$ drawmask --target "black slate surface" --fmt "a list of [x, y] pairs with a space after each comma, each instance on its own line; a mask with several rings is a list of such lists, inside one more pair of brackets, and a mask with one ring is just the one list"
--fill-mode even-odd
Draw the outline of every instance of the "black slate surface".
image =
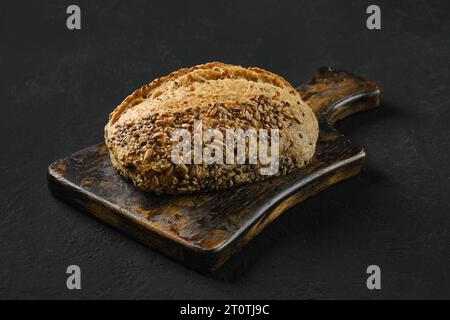
[[[450, 298], [450, 224], [449, 191], [450, 5], [445, 1], [376, 1], [382, 11], [382, 30], [370, 31], [365, 27], [366, 9], [372, 1], [258, 1], [196, 2], [104, 1], [75, 1], [82, 8], [82, 31], [66, 30], [66, 7], [74, 1], [18, 1], [0, 5], [0, 95], [1, 99], [0, 208], [0, 298], [381, 298]], [[52, 197], [46, 186], [46, 168], [53, 160], [100, 141], [108, 113], [133, 89], [175, 69], [212, 60], [266, 68], [282, 75], [295, 84], [308, 77], [318, 66], [329, 65], [365, 76], [380, 83], [383, 88], [381, 109], [343, 120], [338, 126], [354, 143], [364, 145], [368, 154], [365, 167], [360, 175], [325, 191], [286, 212], [220, 271], [209, 276], [196, 273], [120, 234]], [[382, 273], [382, 291], [369, 291], [366, 287], [366, 267], [372, 264], [380, 265]], [[82, 291], [66, 290], [66, 267], [72, 264], [80, 265], [82, 272]]]

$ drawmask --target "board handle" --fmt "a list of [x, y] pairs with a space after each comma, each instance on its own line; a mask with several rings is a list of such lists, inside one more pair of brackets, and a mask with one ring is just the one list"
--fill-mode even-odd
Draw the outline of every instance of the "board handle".
[[380, 87], [376, 82], [342, 71], [338, 71], [330, 67], [322, 67], [315, 72], [312, 79], [296, 88], [301, 95], [303, 100], [307, 101], [320, 122], [325, 122], [332, 124], [355, 113], [372, 109], [378, 107], [380, 103]]

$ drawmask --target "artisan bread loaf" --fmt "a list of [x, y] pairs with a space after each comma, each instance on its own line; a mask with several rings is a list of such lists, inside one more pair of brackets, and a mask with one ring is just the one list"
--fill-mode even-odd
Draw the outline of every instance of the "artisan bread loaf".
[[[287, 173], [293, 169], [304, 166], [314, 155], [318, 131], [318, 124], [315, 116], [308, 104], [303, 101], [297, 91], [283, 78], [270, 72], [257, 68], [247, 68], [215, 62], [182, 69], [154, 81], [133, 92], [111, 113], [105, 129], [105, 139], [113, 166], [122, 176], [131, 180], [135, 186], [144, 190], [157, 193], [186, 193], [221, 189], [244, 183], [254, 182]], [[258, 158], [256, 163], [251, 161], [228, 163], [211, 163], [194, 161], [189, 164], [173, 160], [174, 149], [181, 141], [173, 136], [176, 130], [183, 129], [194, 134], [200, 122], [204, 133], [206, 129], [216, 129], [223, 133], [229, 129], [256, 130], [265, 129], [276, 133], [279, 140], [274, 140], [278, 145], [276, 152], [279, 162], [276, 173], [263, 175], [261, 168], [265, 165]], [[245, 139], [246, 153], [250, 150], [250, 139]], [[202, 141], [202, 147], [206, 146], [209, 141]], [[218, 140], [218, 146], [224, 145]]]

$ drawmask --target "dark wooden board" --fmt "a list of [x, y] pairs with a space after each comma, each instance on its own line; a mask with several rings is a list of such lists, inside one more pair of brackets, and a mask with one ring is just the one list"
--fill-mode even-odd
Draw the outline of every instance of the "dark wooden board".
[[221, 266], [231, 256], [287, 209], [326, 188], [359, 173], [366, 155], [362, 147], [352, 145], [348, 139], [332, 127], [331, 123], [357, 112], [379, 106], [380, 89], [376, 83], [347, 73], [324, 68], [317, 71], [312, 79], [298, 88], [304, 98], [309, 102], [320, 121], [320, 134], [314, 159], [308, 165], [285, 176], [273, 178], [256, 184], [248, 184], [221, 191], [186, 195], [155, 195], [141, 191], [120, 177], [112, 168], [106, 146], [102, 143], [82, 150], [51, 164], [48, 171], [49, 188], [57, 196], [149, 246], [199, 271], [211, 271]]

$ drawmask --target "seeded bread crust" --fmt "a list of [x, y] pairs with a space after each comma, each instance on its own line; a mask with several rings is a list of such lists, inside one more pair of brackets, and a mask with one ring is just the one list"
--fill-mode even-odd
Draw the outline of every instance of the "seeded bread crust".
[[247, 68], [215, 62], [177, 70], [167, 76], [157, 79], [132, 93], [110, 114], [105, 130], [105, 140], [109, 150], [112, 164], [121, 175], [131, 180], [137, 187], [150, 192], [174, 194], [223, 189], [239, 184], [258, 181], [273, 177], [260, 174], [261, 164], [211, 164], [173, 164], [171, 157], [172, 148], [179, 142], [170, 139], [174, 130], [181, 128], [194, 132], [194, 121], [201, 120], [203, 125], [203, 132], [208, 129], [218, 129], [225, 135], [226, 128], [237, 129], [279, 129], [279, 170], [277, 175], [285, 174], [294, 169], [303, 166], [313, 158], [318, 134], [318, 124], [315, 116], [308, 104], [303, 101], [297, 91], [282, 77], [259, 68]]

